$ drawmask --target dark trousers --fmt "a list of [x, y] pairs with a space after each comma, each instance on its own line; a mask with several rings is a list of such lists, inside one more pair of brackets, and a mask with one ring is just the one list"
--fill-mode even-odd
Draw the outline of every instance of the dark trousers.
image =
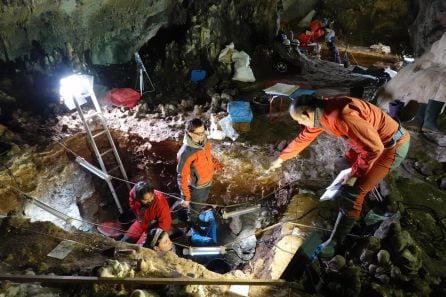
[[211, 187], [210, 186], [203, 188], [199, 188], [199, 189], [189, 186], [190, 191], [191, 195], [191, 203], [189, 204], [189, 208], [184, 208], [183, 210], [179, 211], [177, 215], [179, 219], [183, 221], [196, 222], [198, 216], [201, 212], [204, 205], [198, 204], [193, 203], [195, 202], [204, 203], [207, 201], [210, 191]]
[[204, 203], [207, 201], [210, 192], [211, 186], [209, 186], [204, 188], [199, 188], [189, 187], [191, 194], [191, 200], [190, 207], [194, 217], [198, 216], [198, 215], [201, 211], [201, 209], [205, 206], [200, 204], [196, 204], [193, 202]]

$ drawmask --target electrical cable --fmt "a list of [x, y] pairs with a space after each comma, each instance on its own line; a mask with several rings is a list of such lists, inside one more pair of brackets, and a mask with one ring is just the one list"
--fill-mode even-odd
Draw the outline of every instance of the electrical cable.
[[[101, 225], [101, 224], [96, 223], [82, 219], [80, 219], [67, 215], [61, 211], [51, 206], [46, 204], [48, 208], [60, 213], [66, 217], [67, 217], [66, 223], [69, 223], [69, 221], [77, 221], [83, 223], [84, 223], [97, 227]], [[41, 203], [45, 204], [40, 199], [36, 198], [17, 188], [13, 186], [9, 186], [20, 194], [28, 199], [39, 201]], [[124, 233], [128, 231], [118, 228], [112, 227], [108, 227], [109, 229], [117, 231]], [[131, 234], [138, 235], [138, 234], [130, 232], [127, 233]], [[98, 233], [102, 235], [104, 234], [100, 233]]]
[[[297, 179], [287, 183], [273, 191], [265, 195], [261, 194], [263, 195], [258, 199], [241, 203], [227, 205], [213, 204], [206, 203], [200, 202], [190, 201], [190, 203], [198, 205], [207, 206], [214, 207], [212, 208], [220, 207], [224, 207], [224, 208], [240, 206], [251, 204], [256, 204], [267, 198], [282, 189], [298, 182], [298, 180]], [[63, 143], [56, 139], [53, 139], [58, 143], [64, 148], [76, 157], [80, 157], [80, 156], [70, 149]], [[165, 195], [181, 201], [184, 200], [184, 199], [176, 195], [157, 190], [161, 193]], [[136, 183], [110, 175], [110, 178], [134, 185]]]
[[[100, 251], [102, 250], [98, 248], [75, 240], [74, 239], [64, 238], [56, 236], [42, 232], [40, 232], [21, 226], [19, 227], [21, 228], [15, 228], [14, 226], [10, 226], [20, 231], [24, 230], [29, 232], [32, 233], [42, 235], [55, 239], [62, 241], [65, 240], [69, 240], [79, 244], [82, 245], [86, 246], [94, 250], [96, 250]], [[10, 218], [26, 218], [31, 220], [32, 218], [26, 216], [22, 216], [12, 215], [7, 217]]]

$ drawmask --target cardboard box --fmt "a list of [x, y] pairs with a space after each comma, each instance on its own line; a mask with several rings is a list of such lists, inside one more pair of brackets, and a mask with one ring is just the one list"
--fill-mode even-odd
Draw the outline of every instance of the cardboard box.
[[236, 131], [240, 134], [246, 133], [250, 131], [250, 122], [233, 122], [233, 126]]

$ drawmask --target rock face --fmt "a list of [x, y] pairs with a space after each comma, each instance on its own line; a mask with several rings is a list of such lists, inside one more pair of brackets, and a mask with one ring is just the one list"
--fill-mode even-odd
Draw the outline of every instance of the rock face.
[[[176, 59], [191, 53], [199, 60], [205, 57], [209, 61], [213, 61], [224, 46], [233, 41], [237, 49], [252, 50], [256, 44], [271, 42], [275, 36], [279, 17], [285, 21], [300, 19], [313, 8], [320, 9], [319, 4], [314, 0], [279, 1], [275, 0], [259, 1], [241, 0], [206, 1], [140, 0], [128, 2], [123, 0], [114, 1], [72, 0], [60, 1], [39, 0], [35, 1], [5, 1], [0, 10], [1, 41], [0, 46], [0, 60], [15, 61], [18, 57], [22, 63], [55, 64], [60, 60], [67, 60], [78, 67], [81, 63], [106, 64], [124, 63], [132, 59], [134, 53], [158, 35], [161, 28], [172, 28], [164, 36], [156, 47], [157, 55], [168, 56], [173, 52]], [[446, 25], [445, 4], [441, 0], [419, 1], [417, 6], [410, 0], [393, 0], [389, 1], [330, 1], [326, 3], [321, 14], [337, 21], [335, 27], [340, 36], [349, 36], [349, 43], [354, 40], [370, 43], [380, 42], [392, 44], [402, 43], [407, 44], [409, 37], [406, 29], [411, 26], [409, 31], [416, 54], [420, 54], [434, 41], [438, 39]], [[169, 44], [173, 39], [176, 45]]]
[[336, 0], [334, 1], [326, 1], [324, 7], [323, 16], [335, 20], [334, 29], [337, 31], [337, 35], [344, 38], [349, 44], [358, 44], [368, 46], [379, 42], [391, 46], [392, 50], [403, 50], [405, 44], [409, 44], [409, 36], [406, 28], [414, 21], [413, 13], [412, 0], [371, 1], [363, 0], [356, 1], [354, 0]]
[[45, 59], [41, 55], [52, 54], [53, 59], [67, 52], [67, 56], [76, 54], [81, 60], [84, 55], [89, 55], [91, 60], [94, 64], [107, 64], [124, 62], [129, 60], [134, 52], [155, 35], [159, 28], [168, 23], [168, 18], [175, 2], [171, 0], [159, 1], [96, 1], [92, 0], [82, 1], [55, 1], [40, 0], [36, 1], [9, 1], [0, 8], [0, 16], [2, 28], [2, 44], [0, 51], [0, 59], [8, 61], [30, 54], [30, 59]]
[[378, 100], [379, 104], [385, 107], [390, 100], [398, 99], [407, 103], [411, 100], [427, 103], [429, 99], [433, 99], [444, 102], [446, 97], [446, 33], [444, 33], [440, 39], [434, 43], [428, 52], [411, 64], [403, 68], [394, 79], [393, 79], [385, 86], [384, 91]]
[[232, 41], [239, 42], [238, 46], [244, 47], [254, 39], [271, 39], [275, 33], [276, 1], [272, 0], [255, 3], [251, 1], [221, 1], [215, 4], [210, 1], [184, 1], [180, 3], [171, 0], [129, 1], [95, 1], [91, 0], [81, 1], [56, 1], [41, 0], [30, 2], [26, 1], [3, 4], [0, 10], [0, 16], [2, 28], [2, 40], [0, 48], [0, 60], [13, 61], [21, 56], [26, 61], [52, 64], [54, 60], [66, 56], [73, 64], [85, 61], [95, 64], [115, 64], [129, 61], [135, 52], [155, 36], [160, 28], [172, 26], [186, 26], [186, 30], [179, 31], [173, 34], [187, 34], [179, 39], [187, 39], [181, 52], [204, 51], [206, 56], [215, 57], [223, 45]]
[[409, 31], [415, 55], [418, 56], [422, 55], [425, 51], [429, 49], [429, 45], [438, 40], [446, 29], [446, 2], [443, 0], [430, 0], [432, 1], [417, 0], [418, 14], [414, 22], [410, 27]]

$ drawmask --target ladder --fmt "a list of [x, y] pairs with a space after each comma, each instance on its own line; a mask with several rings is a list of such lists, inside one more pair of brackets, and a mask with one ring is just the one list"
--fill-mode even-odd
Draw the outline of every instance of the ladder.
[[[79, 87], [77, 94], [73, 95], [75, 100], [73, 100], [82, 122], [85, 128], [88, 142], [94, 153], [100, 166], [100, 169], [90, 164], [81, 158], [77, 158], [78, 163], [96, 175], [105, 180], [112, 194], [113, 198], [120, 213], [124, 212], [123, 210], [114, 186], [112, 180], [110, 173], [115, 172], [115, 174], [120, 172], [124, 180], [128, 180], [126, 172], [115, 145], [100, 106], [94, 93], [92, 79], [90, 83], [86, 80], [83, 80], [83, 85]], [[79, 102], [84, 102], [89, 96], [93, 103], [95, 110], [86, 114], [82, 110]], [[106, 135], [108, 141], [109, 147], [107, 150], [101, 152], [98, 147], [96, 139], [102, 135]], [[101, 126], [100, 131], [93, 134], [93, 131], [87, 121], [93, 118], [98, 118]], [[107, 168], [103, 158], [110, 154], [114, 157], [116, 166], [110, 169]], [[128, 189], [130, 190], [130, 185], [126, 183]], [[80, 161], [83, 161], [83, 165]]]

